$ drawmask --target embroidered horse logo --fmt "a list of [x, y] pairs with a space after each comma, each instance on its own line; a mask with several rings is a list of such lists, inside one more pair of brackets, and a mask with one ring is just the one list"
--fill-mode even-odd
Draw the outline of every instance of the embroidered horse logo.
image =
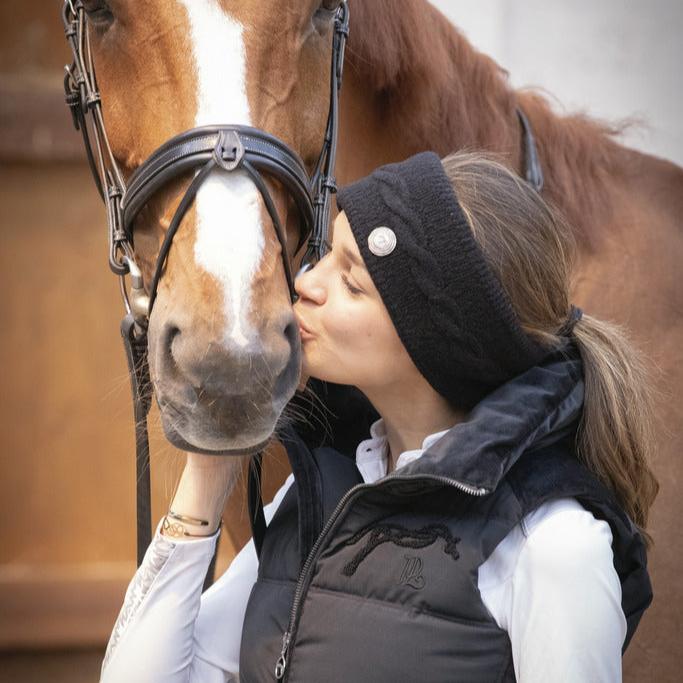
[[[402, 548], [419, 549], [424, 548], [436, 542], [439, 538], [445, 541], [444, 552], [455, 560], [459, 560], [459, 553], [457, 548], [460, 538], [452, 536], [449, 529], [443, 524], [435, 524], [426, 526], [419, 529], [410, 529], [396, 524], [381, 524], [367, 527], [355, 534], [344, 543], [348, 546], [357, 543], [367, 535], [366, 543], [344, 567], [341, 572], [347, 576], [352, 576], [364, 560], [379, 546], [386, 543], [391, 543]], [[404, 556], [406, 559], [410, 557], [412, 561], [405, 564], [399, 582], [419, 589], [424, 586], [424, 579], [421, 574], [423, 566], [421, 558], [414, 556]]]
[[404, 557], [405, 561], [401, 575], [398, 581], [399, 585], [407, 585], [418, 590], [422, 589], [425, 585], [425, 580], [422, 574], [423, 563], [421, 558], [414, 556], [406, 555]]

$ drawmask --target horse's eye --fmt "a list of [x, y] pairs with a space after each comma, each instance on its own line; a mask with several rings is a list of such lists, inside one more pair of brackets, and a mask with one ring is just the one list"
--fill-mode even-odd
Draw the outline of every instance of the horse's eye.
[[341, 4], [341, 0], [320, 0], [320, 2], [314, 16], [315, 20], [326, 27], [331, 23], [337, 10]]
[[114, 16], [108, 3], [107, 0], [82, 0], [84, 8], [90, 22], [100, 28], [104, 28], [110, 24], [113, 20]]

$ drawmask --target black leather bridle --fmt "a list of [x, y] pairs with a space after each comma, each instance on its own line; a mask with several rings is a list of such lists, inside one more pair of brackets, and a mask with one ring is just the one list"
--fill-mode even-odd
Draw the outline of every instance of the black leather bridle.
[[[320, 156], [311, 177], [300, 157], [279, 139], [259, 129], [246, 126], [220, 124], [191, 129], [176, 136], [157, 149], [126, 181], [112, 152], [105, 126], [90, 45], [87, 16], [81, 0], [64, 0], [62, 13], [66, 37], [73, 53], [73, 63], [65, 68], [64, 83], [66, 98], [76, 129], [81, 131], [88, 160], [97, 188], [106, 206], [109, 241], [109, 266], [118, 277], [126, 312], [121, 327], [131, 378], [136, 429], [137, 515], [137, 560], [140, 565], [151, 539], [150, 478], [147, 421], [152, 391], [147, 360], [147, 327], [159, 284], [174, 236], [202, 184], [212, 171], [231, 172], [237, 170], [245, 171], [260, 192], [280, 243], [285, 276], [292, 301], [296, 299], [285, 232], [262, 173], [276, 178], [294, 199], [300, 218], [300, 237], [295, 254], [309, 241], [299, 273], [307, 270], [323, 257], [327, 248], [330, 213], [330, 195], [336, 191], [334, 172], [337, 148], [339, 91], [341, 87], [345, 46], [349, 31], [349, 11], [346, 1], [340, 2], [334, 20], [328, 119]], [[159, 252], [151, 283], [146, 287], [135, 259], [133, 226], [141, 210], [160, 189], [183, 174], [193, 171], [194, 175], [176, 209]], [[260, 470], [260, 454], [254, 459]], [[130, 275], [130, 287], [125, 281]]]

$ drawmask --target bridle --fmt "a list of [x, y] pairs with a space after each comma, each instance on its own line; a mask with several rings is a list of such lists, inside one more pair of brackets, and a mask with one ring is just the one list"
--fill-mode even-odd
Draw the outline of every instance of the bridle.
[[[329, 223], [330, 195], [337, 190], [333, 175], [337, 148], [339, 91], [341, 86], [345, 46], [349, 31], [349, 14], [347, 2], [341, 2], [334, 20], [329, 110], [326, 130], [320, 155], [311, 178], [299, 156], [278, 138], [260, 129], [239, 125], [221, 125], [198, 127], [179, 134], [162, 145], [135, 171], [127, 184], [112, 152], [104, 122], [90, 46], [86, 15], [82, 0], [64, 0], [63, 11], [65, 33], [73, 54], [73, 64], [65, 69], [64, 88], [76, 129], [81, 131], [88, 160], [97, 188], [106, 205], [109, 230], [109, 263], [112, 270], [121, 280], [125, 308], [142, 328], [146, 327], [169, 249], [175, 234], [202, 183], [212, 170], [245, 171], [259, 190], [274, 226], [282, 248], [282, 257], [291, 298], [295, 297], [285, 234], [273, 201], [261, 173], [266, 172], [281, 182], [295, 200], [301, 219], [301, 232], [297, 253], [308, 237], [308, 248], [301, 265], [306, 270], [324, 255]], [[195, 169], [196, 174], [178, 205], [159, 253], [147, 303], [139, 286], [141, 278], [134, 256], [133, 225], [139, 213], [157, 191], [179, 176]], [[131, 275], [131, 297], [125, 286], [125, 277]], [[92, 138], [87, 122], [88, 117], [93, 131]]]
[[[260, 193], [273, 224], [280, 244], [285, 275], [292, 303], [296, 297], [285, 233], [273, 200], [262, 174], [266, 173], [278, 180], [293, 198], [300, 217], [300, 235], [295, 254], [309, 241], [299, 273], [307, 270], [323, 257], [327, 248], [330, 214], [330, 195], [337, 191], [334, 176], [338, 131], [338, 106], [346, 43], [349, 31], [349, 10], [345, 0], [340, 3], [334, 19], [328, 119], [320, 156], [311, 177], [299, 156], [277, 137], [259, 129], [241, 125], [217, 125], [194, 128], [175, 136], [153, 152], [126, 182], [112, 151], [106, 129], [93, 61], [85, 9], [81, 0], [64, 0], [62, 13], [65, 33], [73, 55], [73, 63], [65, 68], [64, 88], [75, 128], [81, 131], [89, 165], [99, 193], [106, 206], [109, 246], [109, 266], [119, 280], [125, 311], [121, 329], [131, 378], [136, 428], [137, 516], [137, 560], [140, 565], [151, 539], [150, 478], [147, 421], [152, 392], [147, 361], [147, 330], [158, 287], [173, 239], [202, 184], [212, 171], [231, 172], [238, 170], [246, 172]], [[133, 227], [139, 213], [159, 190], [182, 175], [194, 171], [194, 176], [177, 206], [159, 251], [152, 279], [147, 288], [135, 259]], [[259, 453], [255, 465], [260, 468]], [[125, 281], [130, 275], [130, 287]]]

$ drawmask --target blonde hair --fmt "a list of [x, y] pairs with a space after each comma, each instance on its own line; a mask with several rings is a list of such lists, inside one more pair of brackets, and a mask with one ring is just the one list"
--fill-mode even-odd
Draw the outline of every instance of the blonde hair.
[[[571, 230], [560, 214], [523, 180], [492, 158], [480, 154], [456, 153], [445, 158], [442, 163], [471, 227], [474, 236], [510, 299], [526, 332], [536, 340], [551, 347], [560, 345], [563, 340], [556, 335], [569, 314], [571, 280], [576, 258], [576, 244]], [[649, 511], [659, 487], [649, 464], [654, 443], [652, 414], [653, 391], [644, 359], [629, 341], [622, 327], [585, 314], [574, 327], [573, 336], [584, 364], [585, 398], [576, 441], [577, 456], [615, 495], [622, 507], [650, 541], [645, 531]]]

